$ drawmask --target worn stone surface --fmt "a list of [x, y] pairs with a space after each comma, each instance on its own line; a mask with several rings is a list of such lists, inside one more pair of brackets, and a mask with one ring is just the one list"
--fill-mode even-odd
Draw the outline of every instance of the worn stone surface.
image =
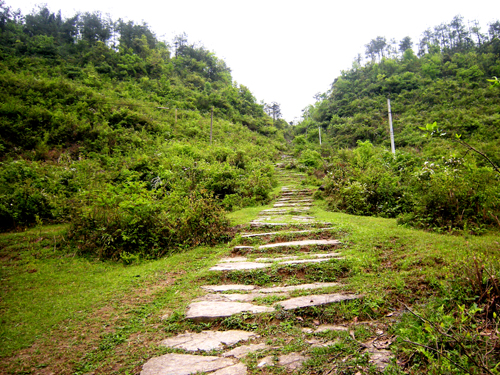
[[261, 368], [267, 366], [274, 366], [274, 363], [273, 356], [268, 356], [263, 358], [262, 358], [257, 365], [258, 368]]
[[348, 331], [348, 327], [337, 325], [321, 325], [317, 327], [317, 329], [313, 332], [316, 333], [320, 333], [328, 331]]
[[235, 246], [234, 245], [233, 250], [250, 250], [254, 248], [253, 246]]
[[214, 319], [227, 317], [244, 312], [259, 313], [274, 311], [274, 308], [267, 306], [260, 306], [249, 303], [233, 302], [217, 302], [202, 301], [198, 302], [194, 302], [189, 305], [186, 315], [186, 318], [196, 321], [209, 321]]
[[293, 202], [295, 203], [288, 202], [290, 203], [277, 203], [272, 206], [277, 208], [280, 207], [304, 207], [304, 208], [311, 205], [310, 203], [301, 202], [299, 203]]
[[245, 285], [233, 284], [231, 285], [216, 285], [202, 286], [201, 288], [203, 289], [212, 291], [217, 292], [229, 291], [236, 290], [244, 291], [251, 290], [255, 289], [256, 287], [252, 285]]
[[217, 265], [210, 268], [211, 271], [225, 271], [240, 270], [244, 270], [259, 269], [269, 267], [273, 264], [271, 263], [248, 262], [236, 262], [232, 263], [228, 263], [218, 264]]
[[324, 342], [321, 340], [313, 338], [305, 341], [313, 348], [320, 347], [325, 347], [334, 345], [339, 341], [332, 341]]
[[254, 237], [269, 236], [279, 234], [287, 235], [294, 234], [305, 234], [314, 232], [325, 231], [330, 230], [335, 228], [318, 228], [320, 229], [312, 230], [291, 231], [283, 232], [277, 232], [257, 233], [246, 233], [241, 235], [242, 238], [249, 238]]
[[141, 372], [141, 375], [185, 375], [194, 374], [200, 372], [207, 372], [222, 369], [236, 364], [236, 360], [232, 358], [224, 358], [213, 356], [203, 356], [184, 354], [172, 354], [174, 353], [152, 358], [145, 363]]
[[301, 367], [304, 361], [308, 359], [308, 357], [304, 356], [299, 353], [291, 353], [289, 354], [280, 356], [278, 360], [278, 366], [283, 366], [287, 368], [289, 370], [295, 370]]
[[[249, 270], [265, 268], [270, 267], [273, 263], [247, 262], [241, 261], [243, 262], [227, 262], [219, 264], [209, 269], [215, 271], [222, 271], [245, 270]], [[275, 263], [278, 263], [279, 265], [296, 264], [319, 263], [328, 261], [332, 259], [339, 259], [337, 258], [328, 257], [324, 257], [320, 259], [313, 259], [291, 260], [284, 260], [277, 262], [276, 261], [281, 259], [276, 259]], [[273, 260], [272, 258], [268, 260]]]
[[247, 368], [243, 363], [238, 363], [238, 364], [219, 370], [216, 371], [210, 374], [214, 375], [246, 375], [247, 373]]
[[261, 211], [261, 214], [280, 215], [291, 215], [297, 213], [307, 213], [310, 209], [310, 207], [290, 207], [286, 209], [269, 209]]
[[250, 222], [250, 226], [253, 227], [267, 227], [282, 226], [286, 226], [290, 224], [284, 223], [264, 223], [257, 221], [253, 220], [255, 221]]
[[244, 262], [248, 260], [246, 257], [227, 257], [229, 258], [224, 258], [220, 259], [220, 262], [226, 263], [237, 262]]
[[223, 353], [224, 358], [225, 357], [234, 357], [240, 359], [246, 356], [247, 354], [260, 350], [270, 349], [270, 346], [269, 346], [264, 343], [259, 343], [261, 344], [256, 344], [244, 345], [233, 349], [227, 352]]
[[289, 211], [285, 209], [267, 209], [260, 212], [263, 213], [269, 214], [271, 213], [276, 214], [285, 213]]
[[[262, 288], [258, 288], [253, 285], [236, 285], [238, 284], [227, 285], [202, 286], [202, 289], [215, 292], [236, 291], [251, 291], [250, 295], [254, 295], [272, 293], [284, 293], [293, 291], [298, 290], [304, 290], [317, 289], [337, 286], [341, 284], [334, 282], [328, 282], [322, 283], [318, 282], [318, 283], [303, 284], [290, 286], [283, 286]], [[234, 294], [223, 294], [226, 295], [231, 296]], [[238, 294], [244, 296], [250, 294]]]
[[333, 259], [340, 259], [338, 258], [323, 258], [321, 259], [311, 259], [295, 260], [279, 262], [280, 265], [290, 264], [288, 265], [297, 264], [318, 263], [329, 261]]
[[296, 260], [302, 258], [306, 257], [305, 256], [313, 258], [328, 258], [337, 257], [341, 255], [340, 253], [306, 253], [306, 254], [299, 256], [293, 256], [279, 257], [271, 258], [265, 257], [261, 257], [254, 259], [254, 261], [261, 262], [279, 262], [291, 260]]
[[[218, 301], [235, 302], [252, 302], [255, 298], [264, 296], [262, 295], [264, 294], [256, 292], [245, 294], [213, 294], [211, 293], [201, 297], [196, 301], [212, 301], [214, 302]], [[270, 295], [276, 296], [285, 297], [289, 294], [285, 293], [274, 293]]]
[[231, 330], [229, 331], [203, 331], [200, 333], [189, 333], [181, 334], [164, 340], [159, 344], [167, 347], [183, 349], [189, 351], [202, 351], [219, 350], [224, 348], [224, 345], [229, 346], [233, 345], [241, 341], [245, 341], [258, 336], [254, 333], [246, 331]]
[[269, 248], [280, 247], [304, 246], [321, 245], [331, 245], [331, 246], [340, 244], [340, 241], [336, 240], [304, 240], [302, 241], [294, 241], [278, 243], [263, 245], [259, 246], [259, 249]]
[[334, 303], [346, 300], [350, 300], [359, 298], [359, 296], [351, 294], [340, 294], [336, 293], [332, 294], [314, 295], [298, 297], [276, 303], [280, 305], [286, 310], [294, 309], [312, 306], [317, 306]]
[[256, 290], [260, 293], [269, 293], [284, 292], [288, 292], [298, 290], [303, 290], [316, 289], [328, 287], [331, 287], [339, 285], [339, 283], [333, 282], [327, 282], [325, 283], [315, 283], [298, 285], [290, 286], [277, 287], [263, 288]]
[[392, 351], [384, 349], [369, 348], [366, 352], [370, 353], [370, 358], [369, 362], [375, 365], [379, 371], [384, 371], [385, 368], [389, 365], [391, 360], [393, 357]]

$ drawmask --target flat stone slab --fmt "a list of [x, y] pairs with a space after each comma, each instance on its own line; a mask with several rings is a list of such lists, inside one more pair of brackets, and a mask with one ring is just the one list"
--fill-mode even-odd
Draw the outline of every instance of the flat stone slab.
[[289, 354], [280, 356], [278, 360], [278, 366], [283, 366], [287, 368], [287, 370], [295, 370], [301, 367], [304, 361], [305, 361], [309, 358], [298, 353], [291, 353]]
[[291, 197], [286, 197], [288, 198], [283, 198], [277, 199], [277, 202], [292, 202], [297, 203], [306, 202], [310, 202], [314, 201], [311, 199], [299, 199]]
[[305, 333], [313, 333], [315, 334], [324, 332], [329, 331], [348, 331], [348, 327], [337, 325], [321, 325], [316, 328], [317, 329], [309, 328], [304, 328], [301, 330]]
[[200, 333], [187, 333], [178, 335], [161, 341], [160, 345], [172, 348], [183, 349], [189, 351], [202, 351], [219, 350], [224, 348], [224, 346], [231, 346], [241, 341], [246, 341], [251, 338], [260, 337], [252, 332], [237, 330], [231, 330], [229, 331], [203, 331]]
[[283, 286], [263, 288], [258, 288], [252, 285], [239, 285], [235, 284], [231, 285], [207, 286], [202, 286], [202, 289], [217, 292], [231, 291], [235, 290], [242, 291], [254, 291], [257, 293], [272, 293], [289, 292], [299, 290], [306, 290], [317, 289], [336, 286], [341, 284], [334, 282], [326, 282], [322, 283], [318, 282], [318, 283], [303, 284], [299, 285], [287, 286]]
[[244, 357], [248, 354], [259, 350], [264, 350], [272, 348], [264, 343], [259, 343], [261, 344], [253, 344], [240, 346], [222, 354], [223, 357], [234, 357], [240, 359]]
[[313, 295], [298, 297], [276, 303], [276, 305], [281, 305], [285, 310], [289, 310], [313, 306], [317, 306], [330, 304], [342, 301], [357, 299], [360, 297], [358, 295], [350, 294], [340, 294], [337, 293], [333, 294]]
[[324, 258], [322, 259], [312, 259], [294, 260], [281, 262], [278, 264], [283, 265], [303, 264], [314, 263], [320, 263], [332, 260], [333, 259], [341, 259], [339, 258]]
[[247, 250], [252, 249], [255, 247], [251, 246], [235, 246], [234, 245], [233, 250]]
[[333, 282], [326, 282], [324, 283], [314, 283], [298, 285], [290, 286], [277, 287], [263, 288], [256, 290], [260, 293], [268, 293], [285, 292], [289, 292], [299, 290], [305, 290], [318, 289], [327, 287], [331, 287], [340, 285], [339, 283]]
[[337, 257], [341, 255], [340, 253], [308, 253], [301, 256], [290, 256], [275, 258], [267, 258], [263, 257], [254, 259], [254, 261], [261, 262], [279, 262], [291, 260], [295, 260], [308, 256], [308, 257], [321, 258], [326, 258]]
[[[239, 262], [244, 262], [248, 260], [246, 257], [228, 257], [226, 258], [222, 258], [221, 257], [220, 262], [224, 263]], [[250, 249], [253, 249], [253, 247], [250, 247]]]
[[294, 241], [286, 242], [271, 244], [263, 245], [259, 246], [259, 249], [271, 248], [280, 247], [306, 246], [319, 245], [339, 245], [341, 241], [335, 240], [305, 240], [301, 241]]
[[250, 226], [255, 227], [265, 227], [282, 226], [286, 226], [290, 224], [284, 223], [264, 223], [257, 221], [252, 221], [251, 223], [250, 221]]
[[261, 359], [257, 365], [258, 368], [261, 368], [265, 366], [274, 366], [273, 356], [268, 356], [266, 357]]
[[190, 319], [196, 321], [209, 321], [230, 316], [244, 312], [257, 313], [261, 313], [274, 311], [274, 308], [267, 306], [260, 306], [249, 303], [233, 302], [217, 302], [201, 301], [199, 302], [192, 302], [189, 306], [186, 315], [186, 319]]
[[292, 234], [297, 234], [310, 233], [324, 231], [335, 229], [336, 228], [320, 228], [316, 230], [305, 230], [297, 231], [277, 232], [257, 233], [250, 233], [242, 234], [241, 237], [243, 238], [247, 238], [265, 236], [269, 236], [279, 234], [287, 235]]
[[303, 203], [305, 202], [297, 203], [293, 203], [289, 202], [291, 203], [277, 203], [272, 206], [275, 207], [304, 207], [312, 205], [309, 203]]
[[214, 271], [223, 271], [244, 270], [258, 269], [270, 267], [272, 263], [247, 262], [235, 262], [233, 263], [228, 263], [218, 264], [210, 268], [209, 270]]
[[292, 298], [287, 300], [276, 302], [272, 307], [255, 305], [251, 303], [243, 302], [206, 301], [192, 302], [189, 306], [185, 318], [197, 321], [209, 321], [214, 319], [227, 317], [244, 312], [259, 313], [270, 312], [275, 311], [274, 306], [281, 305], [285, 310], [289, 310], [306, 307], [325, 305], [347, 300], [357, 299], [360, 296], [352, 294], [342, 294], [337, 293], [333, 294], [313, 295]]
[[295, 213], [306, 213], [304, 212], [310, 211], [310, 207], [289, 207], [286, 209], [269, 209], [261, 211], [260, 214], [267, 215], [286, 215], [290, 214], [291, 215]]
[[219, 370], [235, 365], [237, 361], [233, 358], [225, 357], [192, 355], [186, 354], [176, 354], [172, 353], [161, 356], [152, 358], [145, 363], [141, 372], [141, 375], [187, 375], [207, 372]]
[[[264, 296], [262, 293], [254, 292], [243, 294], [238, 293], [232, 294], [221, 294], [215, 293], [217, 294], [210, 293], [195, 300], [197, 301], [209, 301], [214, 302], [218, 301], [233, 302], [252, 302], [256, 298]], [[289, 295], [286, 293], [274, 293], [273, 296], [279, 296], [286, 297]]]
[[247, 373], [247, 366], [242, 363], [238, 363], [238, 364], [221, 369], [210, 374], [214, 375], [246, 375]]
[[327, 262], [333, 259], [338, 259], [340, 258], [328, 257], [321, 258], [311, 259], [289, 260], [282, 260], [278, 258], [273, 259], [271, 258], [266, 258], [275, 263], [265, 263], [245, 261], [225, 262], [215, 265], [208, 270], [215, 271], [225, 271], [246, 270], [250, 270], [266, 268], [271, 267], [273, 264], [284, 265], [302, 264]]
[[245, 285], [233, 284], [231, 285], [225, 285], [203, 286], [200, 288], [207, 290], [218, 292], [230, 291], [234, 290], [245, 291], [254, 290], [256, 287], [252, 285]]

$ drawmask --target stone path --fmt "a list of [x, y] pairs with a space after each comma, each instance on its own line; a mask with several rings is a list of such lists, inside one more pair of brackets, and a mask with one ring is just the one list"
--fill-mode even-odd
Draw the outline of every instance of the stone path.
[[[283, 284], [262, 287], [251, 283], [253, 272], [267, 272], [285, 267], [293, 273], [294, 267], [308, 267], [342, 260], [341, 241], [335, 238], [317, 239], [328, 237], [333, 228], [331, 223], [319, 222], [312, 216], [303, 216], [304, 212], [312, 212], [312, 190], [292, 187], [303, 178], [303, 174], [281, 170], [286, 163], [278, 163], [277, 172], [283, 187], [273, 209], [263, 210], [258, 218], [252, 221], [239, 236], [240, 243], [232, 248], [229, 256], [221, 260], [209, 270], [214, 275], [220, 275], [219, 280], [230, 280], [235, 271], [242, 283], [224, 282], [217, 285], [205, 285], [200, 288], [206, 293], [190, 303], [185, 313], [185, 319], [198, 323], [217, 322], [241, 314], [273, 314], [286, 316], [288, 311], [299, 311], [313, 307], [317, 309], [343, 301], [358, 299], [360, 295], [339, 292], [343, 284], [336, 282], [313, 282], [291, 276], [292, 285]], [[251, 373], [257, 373], [273, 369], [281, 373], [295, 373], [311, 355], [308, 351], [280, 354], [280, 345], [270, 345], [270, 338], [265, 339], [254, 332], [245, 330], [204, 330], [200, 332], [185, 332], [157, 343], [177, 352], [149, 359], [143, 366], [141, 375], [194, 374], [199, 373], [241, 375], [248, 374], [248, 358], [258, 356]], [[343, 331], [349, 329], [343, 326], [323, 325], [315, 328], [304, 327], [301, 332], [308, 336], [307, 343], [310, 348], [330, 346], [336, 343], [314, 335], [330, 330]], [[372, 355], [375, 362], [380, 357], [384, 360], [376, 362], [379, 369], [383, 369], [387, 360], [387, 350], [370, 344], [365, 346], [365, 350]], [[286, 241], [274, 240], [285, 237]]]

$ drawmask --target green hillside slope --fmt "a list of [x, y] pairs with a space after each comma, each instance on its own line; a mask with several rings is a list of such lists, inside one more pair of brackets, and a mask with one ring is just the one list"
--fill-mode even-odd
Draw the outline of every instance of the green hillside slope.
[[4, 229], [43, 222], [71, 222], [70, 237], [77, 241], [82, 252], [98, 250], [101, 257], [115, 258], [128, 251], [157, 256], [183, 244], [214, 243], [224, 238], [227, 222], [222, 211], [267, 201], [275, 183], [272, 163], [284, 142], [284, 128], [278, 130], [247, 87], [234, 83], [226, 63], [204, 47], [188, 43], [185, 34], [174, 40], [175, 54], [166, 43], [159, 41], [146, 24], [110, 20], [98, 12], [81, 14], [67, 20], [43, 7], [23, 18], [2, 2], [0, 30], [0, 221]]

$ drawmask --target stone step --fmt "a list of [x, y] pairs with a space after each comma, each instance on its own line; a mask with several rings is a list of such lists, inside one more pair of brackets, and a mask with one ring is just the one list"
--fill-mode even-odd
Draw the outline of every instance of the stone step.
[[279, 202], [288, 202], [299, 203], [303, 202], [306, 203], [313, 202], [313, 200], [311, 199], [295, 199], [291, 197], [287, 198], [281, 198], [276, 201]]
[[295, 202], [289, 202], [285, 203], [276, 203], [272, 206], [275, 207], [307, 207], [312, 205], [312, 203], [300, 202], [295, 203]]
[[259, 214], [266, 215], [270, 215], [268, 214], [275, 215], [292, 215], [295, 213], [305, 213], [310, 211], [311, 207], [296, 207], [298, 208], [280, 209], [267, 209], [260, 212]]
[[[205, 356], [186, 354], [179, 354], [171, 353], [161, 356], [152, 358], [143, 365], [143, 369], [140, 374], [143, 375], [186, 375], [216, 371], [211, 374], [216, 375], [219, 370], [229, 369], [234, 366], [238, 366], [238, 361], [234, 358], [227, 358], [215, 356]], [[243, 372], [238, 373], [240, 374], [246, 374], [246, 366]], [[236, 372], [229, 372], [234, 375], [239, 374]]]
[[270, 263], [260, 262], [245, 261], [227, 262], [220, 263], [214, 266], [209, 269], [211, 271], [225, 271], [248, 270], [252, 270], [265, 268], [269, 268], [274, 264], [283, 265], [304, 264], [315, 263], [319, 263], [326, 262], [333, 259], [340, 259], [342, 258], [329, 257], [325, 257], [327, 258], [311, 259], [291, 260], [275, 262]]
[[237, 330], [230, 330], [228, 331], [203, 331], [199, 333], [184, 333], [161, 341], [160, 345], [172, 348], [181, 349], [188, 351], [203, 351], [220, 350], [227, 346], [232, 346], [241, 341], [247, 341], [252, 338], [256, 338], [261, 337], [252, 332]]
[[274, 303], [273, 307], [267, 306], [262, 306], [246, 302], [201, 301], [197, 302], [192, 302], [188, 307], [186, 318], [197, 322], [201, 321], [205, 322], [221, 318], [225, 318], [245, 312], [256, 313], [262, 313], [275, 311], [275, 308], [279, 306], [285, 310], [291, 310], [306, 307], [326, 305], [349, 300], [358, 299], [360, 296], [352, 294], [333, 293], [331, 294], [311, 295], [293, 298], [286, 300]]
[[308, 217], [300, 216], [294, 216], [295, 220], [298, 220], [299, 222], [290, 223], [274, 222], [263, 222], [256, 220], [249, 222], [250, 226], [256, 228], [274, 227], [293, 226], [303, 226], [301, 227], [320, 225], [332, 225], [332, 223], [326, 222], [322, 222], [312, 221], [312, 218]]
[[[252, 261], [259, 262], [279, 262], [291, 260], [295, 260], [308, 257], [313, 258], [328, 258], [337, 257], [341, 255], [340, 253], [303, 253], [305, 254], [280, 257], [261, 257], [253, 259]], [[248, 262], [250, 260], [246, 257], [228, 257], [220, 259], [221, 263]], [[244, 248], [249, 250], [250, 247], [237, 246], [239, 247], [232, 248], [240, 251]]]
[[234, 284], [230, 285], [202, 286], [202, 289], [209, 291], [215, 292], [236, 291], [250, 291], [254, 293], [266, 294], [271, 293], [280, 293], [282, 292], [287, 293], [292, 291], [303, 290], [319, 289], [329, 287], [333, 287], [341, 284], [334, 282], [319, 282], [317, 283], [304, 284], [288, 286], [269, 287], [261, 288], [257, 286], [251, 285], [246, 285]]
[[241, 235], [241, 238], [250, 238], [255, 237], [270, 236], [280, 234], [284, 235], [299, 234], [315, 233], [317, 232], [331, 230], [336, 228], [331, 227], [333, 228], [322, 228], [315, 230], [290, 231], [275, 232], [259, 233], [245, 233]]
[[262, 245], [257, 248], [262, 249], [278, 247], [298, 247], [318, 245], [329, 246], [333, 246], [341, 244], [341, 242], [337, 240], [304, 240], [300, 241], [295, 241], [285, 242], [270, 244]]

